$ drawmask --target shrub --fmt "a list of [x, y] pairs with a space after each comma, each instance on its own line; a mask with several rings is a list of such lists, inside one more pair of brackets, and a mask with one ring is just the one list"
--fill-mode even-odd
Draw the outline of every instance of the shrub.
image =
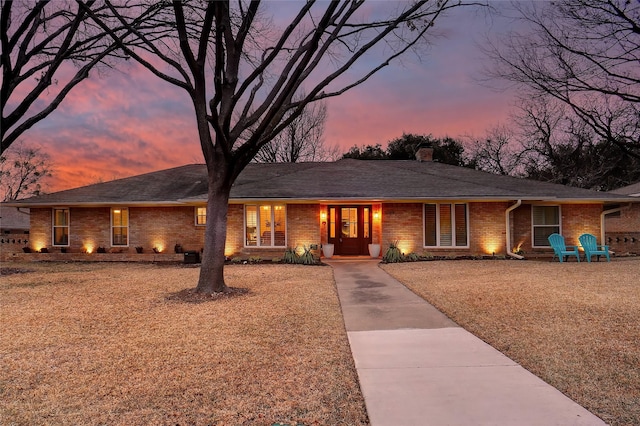
[[386, 251], [383, 257], [382, 261], [389, 263], [396, 263], [402, 261], [402, 254], [398, 246], [398, 241], [390, 243], [389, 247]]
[[311, 247], [307, 248], [306, 246], [303, 246], [304, 250], [303, 254], [298, 258], [299, 262], [306, 265], [310, 265], [315, 264], [317, 263], [315, 258], [311, 250], [312, 250]]
[[283, 261], [284, 263], [293, 264], [298, 263], [298, 257], [299, 257], [296, 252], [297, 247], [295, 248], [287, 247], [287, 248], [284, 253], [283, 257]]
[[420, 259], [420, 257], [414, 252], [412, 252], [405, 256], [404, 261], [413, 261], [411, 262], [419, 261]]

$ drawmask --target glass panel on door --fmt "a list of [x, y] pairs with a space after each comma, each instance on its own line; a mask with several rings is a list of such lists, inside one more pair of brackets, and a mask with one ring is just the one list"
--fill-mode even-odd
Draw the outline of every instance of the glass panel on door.
[[341, 208], [341, 214], [342, 236], [344, 238], [358, 238], [358, 208]]

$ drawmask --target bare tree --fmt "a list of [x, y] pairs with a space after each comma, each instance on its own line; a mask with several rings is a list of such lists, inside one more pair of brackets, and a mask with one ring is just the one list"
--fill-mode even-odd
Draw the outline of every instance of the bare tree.
[[553, 98], [545, 97], [533, 97], [519, 104], [508, 125], [498, 126], [488, 131], [484, 139], [478, 140], [473, 144], [471, 157], [475, 162], [478, 169], [494, 173], [528, 178], [578, 187], [600, 190], [608, 190], [634, 182], [640, 177], [640, 159], [632, 156], [619, 149], [614, 143], [600, 138], [589, 125], [573, 113], [569, 107]]
[[[134, 27], [133, 10], [106, 2], [115, 18], [110, 21], [93, 13], [87, 2], [85, 9], [104, 30], [119, 26], [127, 27], [145, 49], [130, 48], [130, 38], [121, 36], [114, 31], [109, 32], [126, 53], [160, 78], [186, 91], [193, 104], [198, 133], [208, 172], [207, 222], [205, 232], [205, 244], [197, 292], [208, 293], [226, 291], [223, 273], [229, 195], [233, 182], [262, 148], [301, 115], [307, 105], [331, 97], [338, 96], [366, 81], [397, 58], [424, 41], [428, 31], [446, 10], [460, 6], [462, 2], [450, 2], [446, 0], [378, 3], [360, 1], [328, 2], [310, 1], [286, 4], [288, 13], [297, 8], [283, 29], [259, 16], [266, 6], [277, 7], [277, 3], [226, 0], [197, 3], [173, 1], [167, 26], [174, 30], [170, 37], [156, 42]], [[385, 55], [378, 62], [373, 52]]]
[[520, 153], [525, 176], [529, 178], [578, 187], [600, 190], [614, 189], [626, 181], [640, 176], [637, 167], [639, 158], [635, 157], [620, 149], [612, 140], [602, 139], [587, 122], [573, 113], [569, 107], [554, 98], [532, 98], [521, 104], [519, 111], [514, 118], [514, 124], [519, 130]]
[[[0, 84], [0, 116], [2, 124], [0, 128], [0, 153], [2, 153], [31, 127], [51, 114], [74, 88], [89, 76], [89, 72], [98, 65], [111, 66], [111, 62], [122, 56], [117, 44], [98, 26], [88, 16], [85, 9], [72, 0], [46, 0], [30, 1], [0, 0], [0, 66], [2, 73], [2, 80]], [[137, 30], [155, 31], [158, 37], [163, 27], [152, 18], [163, 9], [152, 4], [131, 23], [131, 27]], [[92, 8], [93, 16], [101, 16], [109, 9], [95, 0], [87, 0], [84, 6]], [[110, 30], [123, 38], [128, 30], [114, 25]]]
[[499, 175], [519, 176], [523, 176], [524, 172], [524, 158], [529, 150], [521, 145], [512, 129], [506, 125], [497, 125], [487, 131], [487, 133], [483, 139], [473, 141], [469, 154], [470, 162], [474, 164], [476, 169]]
[[320, 101], [306, 105], [301, 114], [270, 141], [265, 144], [256, 155], [255, 161], [264, 163], [287, 162], [301, 162], [324, 161], [330, 160], [335, 155], [326, 145], [323, 137], [327, 113], [326, 102]]
[[567, 0], [556, 2], [513, 2], [522, 25], [498, 43], [489, 46], [486, 50], [496, 65], [488, 74], [515, 83], [525, 89], [524, 99], [540, 95], [557, 100], [569, 107], [574, 115], [588, 125], [599, 139], [615, 145], [624, 152], [640, 158], [640, 35], [640, 2], [624, 0]]
[[41, 195], [44, 180], [51, 175], [52, 166], [49, 157], [38, 147], [30, 147], [20, 141], [12, 145], [11, 149], [0, 155], [0, 192], [3, 201], [10, 201], [31, 196]]

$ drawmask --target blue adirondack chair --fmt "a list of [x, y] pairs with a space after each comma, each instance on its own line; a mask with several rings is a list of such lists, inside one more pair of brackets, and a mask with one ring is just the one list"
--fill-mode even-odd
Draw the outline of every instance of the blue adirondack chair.
[[579, 238], [580, 243], [584, 250], [585, 256], [588, 262], [591, 262], [591, 257], [595, 255], [599, 261], [601, 255], [605, 256], [608, 262], [610, 261], [609, 246], [607, 245], [598, 245], [596, 237], [590, 234], [582, 234]]
[[566, 246], [564, 238], [561, 234], [554, 233], [550, 235], [549, 234], [548, 239], [550, 244], [554, 251], [554, 255], [552, 261], [556, 256], [562, 264], [563, 260], [568, 260], [568, 256], [575, 256], [578, 262], [580, 262], [578, 246]]

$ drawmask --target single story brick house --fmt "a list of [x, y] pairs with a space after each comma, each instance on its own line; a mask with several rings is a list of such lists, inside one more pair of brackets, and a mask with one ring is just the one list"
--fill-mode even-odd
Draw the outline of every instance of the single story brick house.
[[[640, 254], [640, 203], [630, 203], [614, 206], [610, 206], [611, 213], [607, 215], [605, 224], [606, 230], [606, 244], [610, 245], [611, 249], [618, 253], [623, 253]], [[623, 195], [634, 197], [640, 200], [640, 182], [628, 186], [611, 191], [612, 194]]]
[[[225, 253], [229, 257], [281, 257], [287, 247], [332, 247], [335, 255], [369, 255], [369, 244], [378, 244], [382, 254], [390, 242], [397, 242], [402, 252], [448, 256], [484, 255], [529, 256], [551, 254], [546, 236], [554, 232], [564, 234], [568, 244], [578, 244], [578, 235], [589, 232], [604, 239], [604, 213], [609, 205], [640, 202], [637, 198], [497, 175], [431, 161], [431, 149], [423, 148], [418, 152], [416, 161], [369, 161], [344, 159], [333, 162], [307, 163], [251, 164], [243, 171], [233, 186], [229, 203], [228, 230]], [[207, 181], [205, 165], [194, 164], [82, 187], [18, 201], [11, 205], [31, 208], [30, 247], [34, 252], [46, 248], [50, 254], [89, 258], [100, 246], [110, 260], [136, 260], [148, 255], [170, 259], [177, 244], [184, 250], [200, 251], [203, 247], [206, 218]], [[4, 258], [42, 255], [13, 253]], [[144, 255], [135, 253], [141, 247]]]

